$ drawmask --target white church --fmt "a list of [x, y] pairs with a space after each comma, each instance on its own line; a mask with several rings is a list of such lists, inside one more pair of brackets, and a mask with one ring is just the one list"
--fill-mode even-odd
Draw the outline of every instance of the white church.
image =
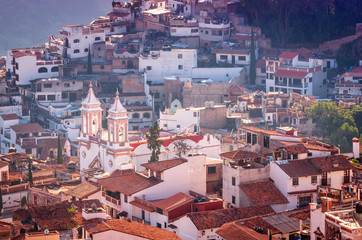
[[[82, 102], [81, 112], [82, 122], [82, 127], [79, 140], [80, 166], [80, 170], [99, 168], [107, 172], [112, 172], [117, 169], [133, 169], [137, 171], [145, 170], [140, 164], [147, 163], [150, 158], [151, 152], [147, 147], [147, 140], [142, 140], [133, 142], [129, 142], [128, 137], [128, 112], [121, 102], [117, 91], [114, 103], [109, 110], [107, 120], [108, 126], [108, 130], [102, 129], [102, 112], [101, 103], [95, 96], [92, 85], [90, 85], [88, 94]], [[192, 149], [186, 154], [203, 153], [212, 158], [218, 158], [221, 151], [221, 144], [219, 140], [212, 135], [186, 134], [181, 135], [176, 135], [159, 138], [163, 143], [161, 147], [160, 161], [175, 158], [177, 153], [174, 142], [183, 139]]]

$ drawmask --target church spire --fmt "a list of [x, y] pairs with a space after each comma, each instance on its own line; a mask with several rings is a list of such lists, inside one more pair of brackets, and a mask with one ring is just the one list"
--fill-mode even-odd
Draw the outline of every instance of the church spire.
[[116, 92], [116, 97], [114, 103], [110, 109], [109, 110], [110, 113], [114, 113], [114, 114], [126, 112], [126, 110], [121, 103], [119, 96], [118, 88]]
[[101, 104], [99, 100], [96, 97], [94, 93], [93, 87], [92, 83], [90, 83], [88, 93], [85, 99], [83, 100], [82, 105], [91, 105], [95, 104], [99, 105]]

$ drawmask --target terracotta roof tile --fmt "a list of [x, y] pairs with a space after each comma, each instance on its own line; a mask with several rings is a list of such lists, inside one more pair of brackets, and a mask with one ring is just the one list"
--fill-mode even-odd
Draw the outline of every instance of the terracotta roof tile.
[[115, 218], [105, 220], [101, 219], [97, 219], [87, 220], [84, 219], [80, 220], [77, 217], [77, 221], [88, 233], [93, 235], [99, 233], [109, 231], [115, 231], [127, 234], [133, 236], [135, 236], [146, 239], [158, 240], [162, 240], [166, 239], [171, 240], [182, 240], [175, 233], [162, 229], [145, 224], [140, 223], [126, 219], [113, 219]]
[[17, 58], [25, 56], [36, 56], [34, 55], [29, 53], [23, 52], [16, 52], [11, 55], [11, 56], [15, 58]]
[[354, 169], [354, 165], [352, 164], [348, 161], [346, 156], [342, 155], [331, 155], [333, 156], [318, 157], [314, 158], [310, 158], [310, 161], [318, 168], [323, 172], [327, 172], [338, 171]]
[[235, 161], [246, 159], [257, 158], [261, 158], [263, 157], [261, 154], [253, 152], [242, 150], [238, 149], [240, 150], [237, 150], [230, 152], [221, 153], [220, 156], [226, 158], [231, 159]]
[[9, 165], [9, 163], [5, 161], [1, 160], [0, 161], [0, 168], [4, 167]]
[[[226, 240], [269, 240], [269, 236], [266, 234], [259, 233], [253, 229], [249, 228], [249, 227], [239, 223], [240, 222], [230, 222], [232, 223], [227, 223], [225, 224], [216, 231], [216, 233]], [[271, 239], [275, 240], [278, 238], [273, 238]]]
[[242, 126], [244, 127], [239, 127], [239, 129], [244, 129], [242, 130], [250, 131], [258, 133], [262, 133], [270, 135], [281, 136], [294, 137], [289, 135], [283, 134], [281, 133], [276, 131], [263, 129], [255, 127], [249, 126]]
[[309, 73], [305, 71], [288, 70], [278, 69], [275, 74], [275, 76], [281, 76], [290, 77], [299, 78], [303, 78]]
[[291, 214], [287, 216], [295, 218], [302, 220], [305, 220], [309, 218], [310, 218], [310, 211], [308, 208], [307, 210], [298, 212], [291, 213]]
[[279, 56], [279, 58], [285, 58], [292, 59], [298, 55], [298, 53], [296, 52], [292, 52], [284, 51], [286, 52], [282, 52]]
[[167, 211], [175, 207], [183, 204], [194, 200], [196, 198], [192, 196], [181, 192], [180, 192], [168, 198], [161, 200], [154, 204], [155, 207], [162, 209], [166, 211]]
[[288, 160], [276, 161], [276, 162], [281, 169], [290, 177], [301, 177], [319, 175], [321, 174], [321, 171], [313, 165], [309, 159], [303, 159], [299, 160]]
[[295, 154], [308, 153], [308, 149], [303, 145], [305, 144], [299, 143], [295, 144], [294, 144], [283, 147], [281, 147], [275, 150], [279, 151], [277, 150], [281, 149], [285, 149], [288, 153], [293, 154]]
[[79, 199], [83, 199], [101, 190], [100, 186], [98, 186], [94, 183], [86, 181], [69, 190], [63, 193], [66, 195], [72, 196], [77, 198]]
[[198, 212], [188, 213], [187, 215], [196, 226], [198, 230], [202, 230], [214, 228], [217, 228], [221, 226], [226, 223], [242, 219], [250, 218], [255, 216], [259, 216], [276, 212], [269, 206], [253, 206], [251, 207], [232, 208], [216, 210], [203, 212]]
[[241, 184], [239, 185], [240, 189], [244, 192], [251, 202], [256, 206], [261, 205], [265, 205], [280, 204], [289, 203], [289, 202], [285, 197], [279, 190], [270, 180], [266, 181], [258, 182], [246, 184]]
[[140, 191], [153, 186], [163, 181], [158, 178], [154, 177], [147, 177], [138, 173], [132, 170], [115, 170], [109, 177], [98, 180], [98, 183], [103, 187], [113, 192], [119, 192], [129, 196]]
[[29, 133], [38, 132], [42, 132], [45, 130], [37, 123], [28, 123], [26, 124], [21, 124], [10, 126], [16, 133]]
[[2, 114], [4, 115], [0, 115], [4, 121], [11, 120], [15, 120], [20, 118], [15, 114]]
[[167, 160], [155, 162], [153, 162], [142, 164], [140, 165], [142, 166], [153, 171], [157, 172], [161, 172], [174, 167], [182, 164], [187, 162], [187, 160], [182, 158], [177, 158], [175, 159]]

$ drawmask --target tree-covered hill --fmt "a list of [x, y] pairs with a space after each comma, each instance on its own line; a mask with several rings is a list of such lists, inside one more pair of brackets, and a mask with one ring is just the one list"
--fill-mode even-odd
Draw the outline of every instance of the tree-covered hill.
[[72, 24], [88, 24], [99, 16], [105, 16], [111, 9], [111, 4], [112, 0], [0, 0], [0, 56], [5, 55], [7, 49], [11, 48], [26, 47], [40, 45], [47, 41], [49, 35], [54, 34], [58, 34], [63, 25]]

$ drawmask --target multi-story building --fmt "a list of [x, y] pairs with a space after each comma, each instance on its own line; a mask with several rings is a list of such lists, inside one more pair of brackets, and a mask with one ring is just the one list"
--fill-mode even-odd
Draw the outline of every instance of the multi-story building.
[[280, 91], [286, 93], [295, 92], [303, 95], [307, 94], [316, 96], [323, 99], [327, 94], [326, 90], [327, 78], [326, 68], [323, 67], [323, 59], [317, 59], [311, 58], [307, 61], [300, 61], [298, 58], [298, 53], [294, 52], [283, 52], [278, 58], [272, 59], [266, 59], [266, 92], [278, 92]]
[[205, 11], [201, 11], [200, 14], [199, 21], [200, 41], [200, 45], [203, 46], [209, 46], [213, 43], [226, 41], [230, 39], [231, 29], [231, 21], [225, 18], [218, 18], [216, 19], [208, 16], [208, 13]]
[[170, 20], [170, 36], [177, 37], [199, 37], [199, 24], [197, 20], [195, 19], [189, 19], [189, 20], [182, 17], [177, 17]]
[[340, 100], [356, 102], [358, 104], [362, 102], [362, 67], [357, 67], [352, 70], [347, 72], [343, 74], [339, 80], [335, 85], [336, 90], [335, 99]]

